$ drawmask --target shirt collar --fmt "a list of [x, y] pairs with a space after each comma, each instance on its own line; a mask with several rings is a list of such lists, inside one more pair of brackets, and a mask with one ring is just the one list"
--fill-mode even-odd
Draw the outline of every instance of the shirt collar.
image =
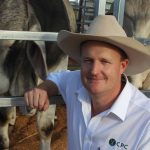
[[131, 87], [129, 82], [126, 76], [124, 75], [126, 82], [126, 83], [122, 91], [112, 106], [109, 110], [107, 114], [111, 114], [111, 113], [115, 115], [121, 119], [123, 121], [124, 121], [126, 116], [129, 104], [131, 97]]

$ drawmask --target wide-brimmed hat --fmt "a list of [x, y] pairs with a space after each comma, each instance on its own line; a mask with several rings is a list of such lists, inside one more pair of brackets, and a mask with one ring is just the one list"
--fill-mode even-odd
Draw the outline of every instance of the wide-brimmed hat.
[[129, 64], [125, 72], [128, 75], [132, 75], [140, 73], [150, 68], [150, 52], [143, 44], [132, 38], [128, 37], [123, 29], [119, 24], [114, 16], [108, 15], [101, 15], [97, 17], [93, 20], [93, 21], [89, 27], [87, 32], [85, 33], [74, 33], [64, 30], [59, 31], [57, 42], [59, 47], [74, 60], [80, 63], [80, 57], [81, 59], [80, 52], [80, 44], [85, 41], [91, 40], [105, 42], [109, 43], [118, 47], [124, 51], [127, 55], [129, 59]]

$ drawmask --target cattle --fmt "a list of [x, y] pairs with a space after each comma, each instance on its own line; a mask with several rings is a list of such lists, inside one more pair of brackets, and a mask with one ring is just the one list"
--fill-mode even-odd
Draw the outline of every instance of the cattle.
[[[125, 31], [129, 37], [140, 38], [150, 38], [150, 0], [126, 0], [125, 3], [125, 10], [123, 27]], [[137, 88], [145, 90], [149, 90], [150, 88], [150, 69], [149, 69], [144, 72], [136, 75], [135, 75], [128, 77], [132, 80], [131, 81]], [[150, 46], [147, 46], [148, 50], [150, 50]]]
[[[45, 80], [48, 72], [54, 71], [58, 71], [63, 69], [67, 69], [68, 56], [63, 53], [57, 46], [56, 42], [32, 41], [10, 40], [0, 40], [0, 96], [23, 96], [25, 91], [31, 89], [41, 82], [39, 80]], [[57, 2], [54, 0], [8, 0], [0, 0], [0, 30], [27, 31], [34, 31], [41, 32], [39, 31], [52, 32], [59, 32], [59, 30], [64, 29], [75, 32], [76, 30], [76, 23], [74, 14], [73, 9], [70, 4], [68, 0], [57, 0]], [[8, 133], [9, 127], [15, 125], [16, 115], [16, 107], [8, 107], [4, 108], [0, 108], [0, 149], [9, 149], [9, 138]], [[41, 149], [43, 150], [50, 149], [50, 143], [52, 132], [53, 127], [53, 123], [49, 115], [49, 110], [37, 113], [37, 120], [38, 128], [41, 139]]]

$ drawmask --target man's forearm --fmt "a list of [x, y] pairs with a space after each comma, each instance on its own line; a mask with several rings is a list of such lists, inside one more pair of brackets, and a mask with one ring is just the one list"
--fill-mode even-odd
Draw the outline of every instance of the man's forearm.
[[59, 94], [58, 88], [57, 87], [55, 83], [50, 80], [45, 80], [44, 82], [39, 85], [38, 84], [38, 88], [45, 90], [46, 90], [49, 97]]

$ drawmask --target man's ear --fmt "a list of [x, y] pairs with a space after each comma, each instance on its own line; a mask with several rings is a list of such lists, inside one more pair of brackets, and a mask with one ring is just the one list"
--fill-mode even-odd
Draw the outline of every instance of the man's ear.
[[46, 60], [45, 45], [43, 41], [30, 41], [27, 46], [27, 56], [34, 70], [37, 75], [38, 76], [43, 80], [45, 80], [47, 75], [47, 69]]
[[121, 74], [125, 72], [126, 68], [127, 68], [129, 63], [129, 59], [125, 59], [121, 61], [121, 71], [120, 69], [121, 73]]

